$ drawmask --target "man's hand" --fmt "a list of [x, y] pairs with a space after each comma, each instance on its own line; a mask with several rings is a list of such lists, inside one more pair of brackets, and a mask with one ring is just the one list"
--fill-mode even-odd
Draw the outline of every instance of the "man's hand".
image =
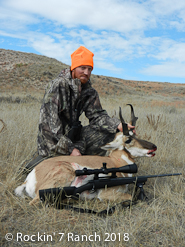
[[[128, 123], [128, 125], [127, 123], [128, 128], [132, 130], [134, 134], [136, 134], [135, 127], [136, 126], [132, 126], [132, 125]], [[123, 129], [122, 124], [121, 122], [118, 126], [118, 130], [122, 132], [123, 132]]]
[[77, 149], [75, 147], [70, 155], [71, 156], [81, 156], [81, 154], [79, 150]]

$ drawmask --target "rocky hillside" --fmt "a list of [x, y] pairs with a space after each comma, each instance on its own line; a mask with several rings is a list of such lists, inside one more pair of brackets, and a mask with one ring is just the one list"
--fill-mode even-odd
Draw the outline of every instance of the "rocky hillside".
[[[62, 68], [70, 67], [69, 66], [55, 59], [44, 56], [34, 54], [2, 49], [0, 49], [0, 89], [1, 93], [20, 92], [43, 92], [45, 88], [49, 81], [53, 79], [58, 75]], [[101, 96], [110, 95], [120, 95], [124, 94], [141, 95], [149, 95], [153, 94], [154, 95], [159, 94], [163, 96], [169, 96], [176, 97], [180, 100], [183, 100], [185, 97], [185, 84], [161, 83], [157, 82], [143, 81], [134, 81], [108, 77], [96, 75], [92, 75], [91, 79], [93, 86], [98, 92]]]

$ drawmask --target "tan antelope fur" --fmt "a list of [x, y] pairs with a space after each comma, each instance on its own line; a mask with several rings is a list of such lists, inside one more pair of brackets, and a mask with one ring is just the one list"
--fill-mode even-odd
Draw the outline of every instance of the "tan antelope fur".
[[[134, 163], [134, 157], [153, 157], [157, 148], [154, 144], [137, 138], [133, 132], [134, 131], [129, 130], [121, 115], [121, 109], [120, 111], [120, 117], [123, 127], [123, 132], [116, 133], [114, 140], [101, 148], [110, 152], [109, 155], [105, 157], [99, 156], [59, 156], [47, 159], [38, 164], [28, 175], [24, 183], [16, 188], [15, 191], [16, 195], [23, 196], [23, 190], [25, 189], [28, 195], [34, 199], [29, 203], [31, 205], [39, 201], [39, 190], [44, 189], [59, 187], [75, 186], [78, 187], [87, 183], [88, 181], [93, 179], [94, 175], [88, 175], [77, 177], [75, 175], [75, 170], [83, 169], [85, 167], [89, 169], [97, 169], [101, 168], [103, 163], [107, 163], [107, 168], [119, 167]], [[80, 198], [85, 199], [83, 198], [91, 199], [96, 197], [102, 200], [120, 201], [132, 199], [131, 195], [127, 193], [127, 186], [123, 185], [105, 189], [98, 190], [93, 193], [86, 191], [80, 194]], [[131, 108], [132, 125], [135, 125], [137, 119], [134, 115], [133, 108], [130, 104]], [[132, 176], [132, 174], [117, 173], [117, 177], [125, 177]]]

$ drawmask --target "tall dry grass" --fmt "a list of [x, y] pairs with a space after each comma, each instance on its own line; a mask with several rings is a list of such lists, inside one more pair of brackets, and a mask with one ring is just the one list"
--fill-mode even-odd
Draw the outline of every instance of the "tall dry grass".
[[[1, 102], [0, 109], [0, 118], [5, 122], [6, 127], [0, 134], [0, 154], [1, 158], [0, 163], [0, 218], [1, 222], [0, 227], [0, 246], [7, 246], [123, 246], [169, 246], [184, 246], [185, 238], [185, 182], [184, 178], [185, 170], [184, 166], [185, 162], [185, 140], [184, 142], [185, 130], [184, 126], [185, 118], [185, 107], [178, 108], [167, 104], [161, 105], [151, 106], [150, 101], [146, 101], [142, 99], [135, 99], [131, 101], [129, 95], [122, 99], [117, 99], [113, 98], [103, 99], [102, 104], [107, 110], [110, 116], [118, 116], [118, 109], [121, 105], [126, 122], [130, 120], [130, 108], [125, 104], [132, 103], [135, 110], [135, 115], [139, 117], [136, 130], [139, 136], [156, 144], [158, 149], [154, 158], [141, 158], [136, 161], [139, 167], [138, 175], [156, 174], [178, 172], [182, 172], [184, 175], [177, 177], [169, 177], [153, 179], [149, 179], [145, 186], [145, 192], [149, 198], [149, 202], [140, 202], [136, 205], [129, 208], [121, 208], [118, 204], [118, 208], [112, 216], [101, 217], [91, 214], [82, 214], [68, 210], [57, 210], [53, 208], [46, 208], [41, 204], [34, 206], [29, 206], [30, 197], [18, 198], [14, 196], [14, 190], [24, 179], [24, 177], [17, 177], [19, 169], [24, 162], [30, 159], [36, 150], [36, 144], [40, 104], [32, 102], [24, 103], [15, 103]], [[84, 208], [91, 208], [98, 211], [102, 210], [110, 206], [109, 202], [87, 201], [83, 202], [76, 202], [75, 206], [80, 206]], [[8, 242], [5, 238], [6, 233], [13, 233], [13, 240]], [[67, 238], [69, 233], [75, 234], [73, 240]], [[91, 240], [82, 239], [82, 235], [87, 235]], [[86, 119], [82, 115], [82, 123], [87, 123]], [[60, 242], [61, 233], [65, 234]]]

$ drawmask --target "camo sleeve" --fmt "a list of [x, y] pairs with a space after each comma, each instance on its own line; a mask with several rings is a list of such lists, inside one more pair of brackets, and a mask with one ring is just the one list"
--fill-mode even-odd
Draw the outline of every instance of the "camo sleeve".
[[97, 91], [93, 88], [91, 88], [92, 92], [91, 95], [85, 104], [84, 109], [86, 117], [89, 119], [90, 126], [94, 129], [101, 131], [104, 131], [110, 133], [116, 133], [118, 125], [119, 125], [120, 121], [120, 120], [116, 118], [112, 118], [107, 114], [106, 110], [103, 110], [101, 105], [99, 97]]
[[[41, 107], [40, 114], [39, 132], [38, 137], [38, 149], [39, 155], [47, 156], [52, 155], [57, 153], [60, 154], [70, 154], [74, 148], [74, 144], [72, 142], [68, 137], [63, 134], [64, 132], [64, 124], [59, 117], [59, 112], [61, 112], [65, 106], [66, 102], [66, 96], [65, 87], [63, 87], [59, 86], [59, 82], [56, 81], [45, 94], [44, 101]], [[60, 92], [63, 91], [63, 93]], [[63, 97], [60, 96], [63, 95]]]

